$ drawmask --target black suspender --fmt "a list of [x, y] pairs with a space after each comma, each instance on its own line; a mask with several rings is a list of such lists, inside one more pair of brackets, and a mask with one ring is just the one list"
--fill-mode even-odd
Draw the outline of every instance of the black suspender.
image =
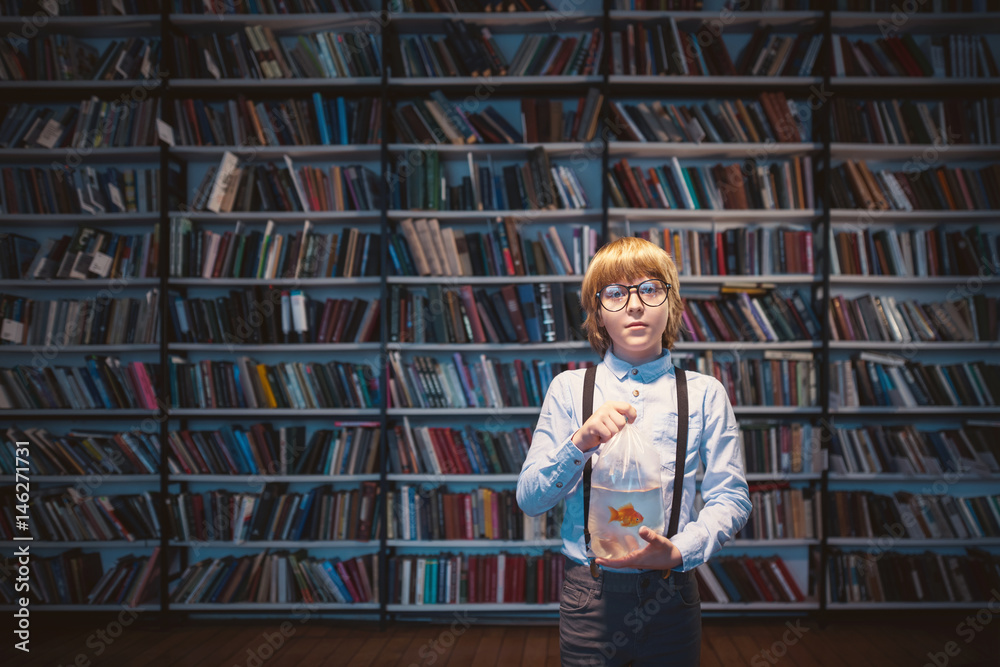
[[[671, 513], [666, 536], [671, 537], [677, 534], [682, 497], [688, 434], [688, 397], [685, 370], [675, 367], [675, 374], [678, 410], [678, 421], [675, 472]], [[590, 457], [584, 466], [583, 477], [584, 527], [585, 547], [589, 553], [591, 539], [589, 528], [589, 519], [592, 465]], [[583, 410], [581, 416], [581, 426], [592, 415], [594, 391], [596, 379], [597, 365], [586, 368], [583, 397]], [[596, 563], [591, 559], [591, 572], [595, 579], [598, 575]]]

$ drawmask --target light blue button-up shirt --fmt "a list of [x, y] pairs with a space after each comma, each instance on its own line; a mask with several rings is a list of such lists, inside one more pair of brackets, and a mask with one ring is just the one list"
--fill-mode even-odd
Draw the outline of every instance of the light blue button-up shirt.
[[[687, 370], [689, 405], [688, 441], [678, 533], [672, 539], [684, 559], [678, 570], [688, 571], [705, 562], [743, 527], [752, 511], [740, 447], [738, 423], [724, 388], [716, 378]], [[585, 369], [561, 372], [548, 388], [526, 460], [519, 475], [516, 496], [520, 508], [531, 517], [542, 514], [566, 498], [565, 512], [561, 530], [564, 554], [576, 562], [587, 564], [583, 527], [583, 470], [588, 456], [599, 458], [601, 446], [584, 454], [570, 439], [580, 427]], [[655, 360], [634, 367], [608, 350], [597, 371], [594, 396], [594, 411], [607, 401], [624, 401], [634, 406], [638, 414], [634, 425], [646, 441], [660, 451], [664, 527], [668, 526], [672, 506], [676, 459], [677, 404], [674, 367], [668, 349]], [[705, 468], [701, 489], [704, 507], [692, 521], [699, 456]], [[627, 568], [607, 568], [619, 572], [636, 572]]]

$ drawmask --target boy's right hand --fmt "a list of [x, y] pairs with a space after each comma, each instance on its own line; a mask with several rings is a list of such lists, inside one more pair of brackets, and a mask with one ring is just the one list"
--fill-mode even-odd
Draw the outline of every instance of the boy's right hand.
[[608, 401], [594, 411], [592, 415], [572, 437], [572, 441], [581, 451], [586, 452], [609, 440], [621, 430], [627, 422], [634, 422], [637, 417], [637, 410], [630, 404], [623, 401]]

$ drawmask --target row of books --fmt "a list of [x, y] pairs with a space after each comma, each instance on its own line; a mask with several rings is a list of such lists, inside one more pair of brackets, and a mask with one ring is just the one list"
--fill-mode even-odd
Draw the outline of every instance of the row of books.
[[378, 538], [380, 522], [377, 482], [362, 482], [359, 488], [335, 490], [329, 485], [316, 485], [303, 493], [288, 491], [288, 484], [269, 482], [258, 492], [232, 492], [224, 489], [202, 493], [183, 492], [167, 497], [170, 536], [180, 541], [243, 543], [257, 541], [366, 541]]
[[254, 555], [236, 557], [232, 556], [205, 559], [189, 566], [171, 586], [170, 601], [176, 604], [285, 603], [351, 604], [376, 602], [380, 599], [378, 553], [348, 558], [320, 558], [309, 556], [304, 549], [294, 551], [266, 549]]
[[[32, 599], [35, 604], [92, 604], [96, 605], [107, 604], [134, 607], [157, 600], [159, 587], [159, 551], [156, 547], [150, 556], [127, 555], [118, 558], [111, 568], [104, 570], [100, 552], [84, 552], [77, 547], [52, 556], [34, 555], [31, 562]], [[12, 604], [15, 600], [12, 596], [5, 601]]]
[[508, 144], [581, 141], [590, 141], [594, 138], [604, 96], [595, 88], [590, 88], [585, 96], [579, 98], [575, 109], [564, 111], [563, 101], [558, 99], [538, 99], [527, 97], [520, 99], [520, 114], [518, 122], [512, 124], [491, 106], [483, 105], [482, 111], [474, 111], [469, 103], [449, 101], [441, 90], [431, 91], [427, 100], [417, 100], [394, 107], [392, 113], [394, 135], [399, 142], [425, 144]]
[[836, 405], [844, 407], [869, 406], [891, 406], [909, 408], [921, 406], [997, 406], [996, 397], [1000, 397], [1000, 365], [977, 361], [948, 364], [926, 364], [907, 360], [902, 356], [862, 351], [855, 359], [832, 362], [831, 396], [835, 394]]
[[0, 320], [4, 323], [0, 333], [0, 345], [8, 344], [58, 347], [85, 345], [128, 345], [157, 344], [159, 328], [158, 290], [154, 289], [139, 297], [132, 297], [38, 300], [0, 293]]
[[444, 288], [437, 284], [423, 288], [407, 288], [393, 284], [390, 289], [389, 338], [391, 342], [428, 343], [552, 343], [571, 340], [584, 340], [579, 289], [567, 289], [560, 283], [534, 285], [522, 283], [490, 291], [465, 285], [458, 288]]
[[389, 539], [420, 541], [433, 540], [503, 540], [512, 541], [558, 539], [562, 518], [561, 509], [550, 510], [546, 515], [535, 517], [526, 516], [518, 507], [514, 489], [497, 490], [487, 487], [481, 487], [470, 492], [450, 492], [443, 486], [427, 488], [402, 483], [396, 491], [390, 491], [387, 500], [391, 526]]
[[682, 167], [675, 156], [668, 165], [645, 168], [648, 178], [644, 177], [642, 168], [630, 166], [627, 159], [623, 159], [613, 165], [607, 176], [611, 202], [617, 207], [701, 210], [745, 209], [812, 209], [814, 204], [811, 157], [798, 155], [790, 160], [773, 161], [769, 165], [757, 164], [755, 159], [749, 157], [745, 162], [725, 165]]
[[497, 276], [532, 275], [582, 275], [599, 246], [598, 227], [588, 224], [572, 226], [572, 245], [567, 249], [555, 225], [537, 231], [537, 242], [528, 237], [527, 225], [511, 217], [486, 220], [487, 232], [465, 231], [456, 227], [442, 227], [436, 218], [404, 219], [398, 225], [398, 231], [391, 237], [390, 258], [393, 262], [394, 276]]
[[191, 210], [224, 213], [236, 211], [322, 211], [375, 210], [377, 196], [380, 191], [377, 177], [372, 170], [362, 165], [332, 165], [327, 172], [322, 167], [306, 166], [296, 169], [290, 157], [284, 156], [284, 163], [258, 162], [255, 157], [241, 160], [233, 153], [227, 150], [218, 166], [210, 167], [199, 184], [192, 199]]
[[760, 93], [756, 100], [709, 100], [703, 103], [686, 105], [659, 102], [631, 104], [615, 101], [610, 102], [610, 110], [620, 129], [614, 136], [617, 141], [627, 141], [672, 143], [687, 142], [694, 143], [801, 142], [807, 140], [807, 129], [798, 118], [800, 113], [795, 102], [787, 99], [782, 92]]
[[381, 100], [370, 96], [357, 100], [348, 100], [341, 96], [326, 99], [317, 91], [308, 99], [266, 100], [255, 102], [241, 95], [216, 105], [202, 99], [188, 98], [174, 100], [174, 112], [177, 126], [175, 136], [178, 146], [239, 146], [247, 150], [254, 146], [298, 146], [378, 144], [381, 140]]
[[530, 210], [583, 209], [591, 206], [591, 201], [573, 169], [552, 163], [544, 148], [539, 146], [529, 152], [528, 161], [519, 165], [494, 166], [492, 156], [487, 156], [486, 164], [476, 164], [470, 151], [467, 156], [470, 175], [461, 177], [461, 184], [448, 185], [439, 153], [433, 150], [408, 151], [398, 157], [394, 172], [395, 182], [390, 194], [390, 208], [397, 209], [444, 210]]
[[46, 363], [0, 368], [0, 409], [71, 409], [85, 411], [99, 409], [158, 409], [157, 392], [157, 365], [152, 363], [134, 362], [123, 363], [115, 357], [89, 355], [85, 366], [56, 366]]
[[951, 35], [933, 36], [924, 48], [918, 45], [912, 34], [904, 33], [899, 36], [889, 36], [877, 39], [872, 43], [859, 39], [852, 43], [845, 35], [834, 35], [832, 42], [834, 76], [879, 77], [921, 77], [992, 78], [1000, 76], [1000, 70], [990, 48], [988, 41], [984, 35]]
[[872, 171], [864, 161], [847, 160], [832, 170], [831, 179], [832, 207], [845, 209], [890, 210], [912, 211], [917, 210], [983, 210], [1000, 208], [1000, 164], [992, 164], [977, 168], [950, 168], [928, 164], [902, 170], [884, 169]]
[[892, 296], [865, 295], [848, 300], [841, 295], [834, 296], [830, 313], [832, 340], [880, 341], [905, 343], [935, 341], [998, 341], [997, 312], [997, 298], [980, 294], [939, 302], [920, 303], [915, 300], [897, 300]]
[[540, 555], [516, 554], [504, 551], [484, 555], [443, 553], [397, 555], [389, 559], [388, 596], [390, 604], [414, 605], [459, 604], [553, 604], [559, 602], [564, 573], [564, 557], [560, 553], [546, 550]]
[[159, 472], [160, 451], [158, 434], [145, 433], [140, 430], [115, 432], [73, 429], [62, 435], [55, 434], [43, 427], [33, 427], [21, 429], [12, 427], [4, 430], [0, 448], [0, 474], [12, 475], [16, 473], [16, 443], [27, 441], [31, 450], [32, 473], [43, 476], [56, 475], [74, 476], [107, 475], [153, 475]]
[[959, 540], [1000, 537], [1000, 496], [954, 497], [950, 495], [923, 495], [900, 491], [888, 496], [866, 491], [836, 491], [831, 494], [830, 506], [831, 522], [836, 537], [887, 537], [902, 541], [909, 539], [952, 539]]
[[1000, 141], [1000, 98], [988, 98], [965, 100], [957, 99], [929, 102], [896, 99], [886, 100], [854, 100], [838, 97], [833, 100], [833, 128], [832, 141], [837, 142], [900, 145], [933, 144], [943, 150], [951, 144], [994, 144]]
[[396, 424], [388, 433], [389, 470], [393, 473], [410, 474], [460, 475], [479, 474], [515, 474], [520, 472], [532, 437], [531, 429], [524, 427], [503, 431], [478, 430], [467, 424], [462, 431], [456, 428], [423, 426], [413, 427], [404, 415], [402, 424]]
[[171, 301], [174, 340], [178, 342], [227, 345], [260, 344], [368, 342], [376, 340], [379, 327], [380, 302], [376, 300], [367, 301], [361, 298], [316, 300], [304, 296], [301, 290], [281, 290], [271, 287], [254, 287], [230, 291], [229, 297], [183, 299], [176, 295]]
[[171, 431], [168, 440], [172, 454], [167, 460], [172, 474], [241, 475], [338, 475], [369, 474], [378, 473], [380, 431], [378, 422], [334, 421], [334, 427], [315, 430], [307, 440], [305, 426], [275, 426], [268, 423], [256, 423], [247, 428], [237, 425], [206, 431], [189, 430]]
[[512, 57], [507, 58], [487, 26], [476, 27], [463, 21], [448, 19], [443, 24], [444, 36], [427, 34], [400, 36], [399, 49], [391, 49], [392, 75], [408, 77], [452, 77], [459, 76], [486, 77], [509, 76], [587, 76], [597, 73], [603, 48], [603, 33], [596, 27], [591, 33], [567, 34], [525, 34]]
[[143, 37], [110, 38], [102, 50], [78, 37], [60, 34], [44, 34], [35, 39], [20, 39], [5, 41], [0, 48], [0, 80], [21, 81], [29, 80], [46, 81], [97, 80], [116, 81], [157, 79], [160, 71], [161, 44], [159, 38]]
[[312, 222], [306, 219], [301, 230], [285, 234], [276, 233], [277, 225], [269, 219], [262, 231], [251, 229], [239, 220], [233, 230], [220, 233], [198, 227], [188, 218], [173, 218], [171, 222], [171, 277], [275, 279], [380, 276], [380, 234], [364, 232], [355, 227], [346, 227], [339, 232], [321, 233], [315, 230]]
[[702, 602], [725, 603], [777, 602], [791, 603], [807, 601], [800, 587], [779, 555], [761, 557], [741, 556], [717, 556], [694, 570]]
[[732, 406], [775, 406], [814, 407], [817, 403], [817, 369], [811, 353], [770, 350], [765, 351], [762, 359], [741, 358], [737, 361], [716, 361], [714, 353], [710, 350], [695, 358], [677, 355], [675, 365], [716, 377], [725, 387]]
[[906, 475], [944, 475], [948, 472], [979, 475], [1000, 474], [1000, 425], [984, 423], [968, 423], [959, 428], [939, 430], [919, 430], [913, 425], [888, 426], [874, 425], [858, 428], [837, 427], [832, 430], [829, 459], [831, 472], [842, 475], [865, 473], [896, 473]]
[[753, 297], [748, 291], [726, 294], [719, 298], [686, 298], [682, 319], [681, 340], [704, 342], [728, 341], [733, 342], [767, 342], [817, 340], [821, 333], [818, 321], [798, 292], [792, 291], [790, 296], [769, 290]]
[[[28, 515], [34, 539], [44, 541], [72, 542], [89, 541], [116, 541], [129, 542], [146, 539], [159, 539], [158, 504], [158, 492], [144, 492], [140, 494], [107, 495], [95, 496], [81, 492], [76, 486], [62, 487], [47, 487], [35, 492], [28, 509]], [[15, 510], [13, 489], [6, 487], [7, 492], [0, 501], [0, 539], [12, 540], [14, 536], [14, 517], [23, 513]]]
[[939, 225], [931, 229], [890, 229], [875, 231], [868, 229], [853, 231], [834, 231], [833, 256], [832, 275], [879, 275], [918, 276], [979, 275], [984, 268], [1000, 266], [1000, 234], [988, 228], [977, 225], [963, 231]]
[[158, 100], [150, 99], [128, 101], [103, 101], [95, 96], [63, 108], [61, 112], [49, 106], [23, 103], [15, 103], [8, 108], [0, 127], [0, 148], [95, 149], [111, 147], [152, 146], [156, 141], [155, 124], [160, 115]]
[[381, 37], [360, 31], [322, 31], [291, 35], [276, 35], [267, 25], [245, 25], [242, 30], [226, 34], [215, 31], [198, 36], [182, 35], [175, 37], [172, 75], [177, 78], [269, 80], [274, 79], [310, 79], [379, 77], [381, 73], [380, 51]]
[[835, 550], [828, 562], [828, 569], [830, 601], [840, 603], [877, 602], [977, 602], [984, 600], [1000, 583], [1000, 557], [981, 549], [969, 548], [964, 555], [941, 554], [928, 551], [921, 554], [886, 551], [875, 554], [859, 551], [850, 552]]
[[3, 279], [22, 280], [72, 279], [77, 280], [143, 278], [156, 276], [158, 268], [158, 236], [159, 224], [155, 223], [151, 232], [135, 234], [120, 234], [84, 225], [78, 226], [72, 235], [63, 235], [59, 238], [47, 237], [40, 244], [36, 239], [12, 233], [0, 235], [0, 256], [4, 260], [0, 272]]
[[[86, 165], [77, 168], [65, 167], [48, 168], [40, 167], [0, 167], [3, 182], [0, 188], [0, 210], [7, 214], [61, 214], [151, 213], [159, 211], [159, 168], [109, 168], [101, 170]], [[179, 175], [173, 168], [168, 171], [172, 183], [179, 179]], [[171, 206], [176, 206], [175, 198], [171, 195]]]
[[504, 363], [480, 353], [478, 360], [468, 363], [457, 351], [450, 360], [441, 361], [432, 357], [414, 355], [412, 362], [404, 362], [399, 351], [389, 351], [389, 365], [391, 372], [389, 377], [390, 407], [407, 408], [527, 407], [540, 405], [552, 378], [566, 368], [559, 362], [517, 359], [510, 363]]
[[821, 492], [815, 489], [791, 488], [788, 483], [750, 483], [749, 488], [751, 502], [754, 508], [746, 524], [734, 538], [739, 539], [768, 540], [777, 539], [814, 539], [822, 536], [822, 499]]
[[246, 356], [240, 356], [234, 361], [190, 361], [176, 357], [172, 358], [168, 369], [171, 388], [171, 405], [181, 408], [216, 409], [274, 409], [379, 408], [379, 382], [370, 365], [339, 362], [284, 362], [271, 365], [258, 363]]
[[744, 466], [747, 473], [762, 473], [776, 475], [814, 473], [822, 473], [822, 460], [818, 438], [819, 432], [809, 423], [794, 422], [783, 423], [754, 422], [745, 420], [740, 423], [740, 428]]

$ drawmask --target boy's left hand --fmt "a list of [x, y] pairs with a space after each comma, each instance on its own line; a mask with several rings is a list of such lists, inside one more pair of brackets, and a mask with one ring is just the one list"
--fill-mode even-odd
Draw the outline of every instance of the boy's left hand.
[[682, 565], [682, 556], [678, 548], [667, 538], [653, 531], [645, 526], [641, 526], [639, 532], [639, 536], [648, 543], [639, 549], [638, 543], [633, 544], [633, 550], [623, 557], [614, 559], [596, 558], [596, 564], [614, 568], [653, 569], [673, 569]]

